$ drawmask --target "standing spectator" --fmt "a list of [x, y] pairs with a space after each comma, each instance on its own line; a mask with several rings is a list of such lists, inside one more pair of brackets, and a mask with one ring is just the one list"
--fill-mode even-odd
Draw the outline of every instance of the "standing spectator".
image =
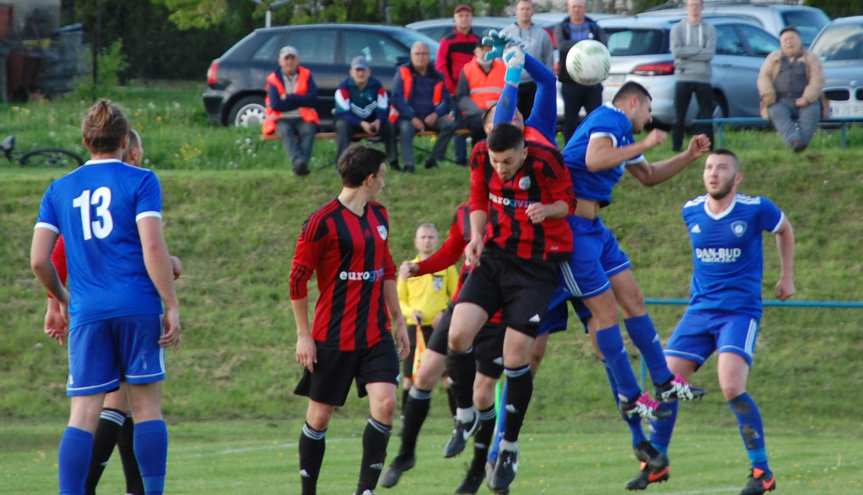
[[824, 82], [823, 71], [819, 58], [803, 47], [799, 33], [795, 27], [785, 27], [780, 34], [780, 49], [767, 56], [760, 70], [757, 83], [761, 101], [761, 112], [763, 117], [771, 120], [777, 131], [795, 152], [800, 152], [805, 149], [813, 136], [818, 122], [828, 108], [821, 99]]
[[[479, 38], [472, 30], [472, 18], [473, 10], [471, 6], [464, 4], [460, 4], [454, 8], [454, 31], [441, 39], [436, 57], [436, 69], [443, 76], [446, 88], [451, 95], [455, 95], [459, 76], [463, 68], [473, 57], [474, 50], [480, 42]], [[456, 164], [467, 166], [467, 149], [465, 137], [455, 136], [454, 143]], [[458, 111], [455, 112], [457, 124], [462, 124]]]
[[[716, 32], [714, 27], [702, 20], [703, 0], [687, 0], [687, 18], [677, 24], [671, 29], [670, 38], [671, 50], [675, 60], [675, 72], [677, 79], [674, 98], [675, 114], [675, 122], [672, 134], [673, 150], [681, 152], [687, 111], [693, 92], [698, 100], [698, 119], [710, 119], [713, 113], [713, 90], [711, 82], [711, 62], [716, 50]], [[712, 125], [706, 125], [699, 133], [705, 133], [713, 143]]]
[[[550, 37], [546, 31], [532, 22], [532, 17], [534, 13], [534, 8], [532, 0], [518, 0], [515, 7], [516, 11], [516, 22], [502, 30], [503, 34], [523, 40], [525, 52], [538, 60], [548, 68], [552, 70], [554, 51]], [[518, 90], [518, 109], [523, 116], [528, 116], [532, 108], [537, 85], [525, 70], [522, 74]]]
[[460, 76], [456, 93], [456, 103], [464, 121], [471, 133], [471, 138], [474, 143], [485, 138], [485, 133], [483, 127], [483, 116], [486, 111], [497, 102], [503, 90], [506, 71], [506, 66], [501, 59], [486, 60], [485, 56], [493, 47], [486, 45], [477, 45], [474, 51], [475, 56], [473, 60], [465, 65]]
[[410, 62], [399, 67], [393, 81], [393, 107], [390, 113], [390, 122], [398, 125], [404, 168], [406, 172], [413, 172], [415, 168], [413, 150], [413, 142], [416, 132], [435, 129], [439, 133], [430, 155], [425, 162], [425, 168], [435, 168], [439, 159], [443, 159], [447, 146], [454, 133], [456, 124], [450, 115], [451, 99], [449, 92], [445, 88], [444, 78], [430, 64], [430, 49], [424, 42], [418, 41], [411, 46]]
[[400, 170], [397, 158], [393, 129], [388, 120], [389, 101], [387, 93], [378, 79], [371, 76], [371, 71], [366, 57], [358, 56], [353, 58], [350, 68], [350, 76], [341, 83], [335, 93], [335, 125], [337, 137], [337, 153], [339, 157], [350, 144], [354, 133], [363, 132], [372, 137], [380, 136], [385, 144], [388, 163], [395, 170]]
[[320, 121], [314, 106], [317, 99], [317, 87], [312, 76], [311, 71], [299, 65], [299, 53], [293, 46], [285, 46], [280, 49], [278, 62], [280, 67], [271, 73], [266, 80], [266, 119], [262, 127], [262, 133], [266, 136], [275, 133], [281, 138], [283, 145], [291, 160], [294, 174], [299, 176], [308, 175], [315, 134]]
[[583, 107], [587, 115], [601, 104], [603, 88], [601, 84], [590, 86], [585, 86], [574, 81], [565, 68], [565, 62], [567, 54], [570, 48], [580, 41], [592, 39], [607, 45], [607, 35], [595, 21], [586, 15], [586, 0], [568, 0], [567, 4], [569, 16], [554, 28], [554, 36], [557, 41], [559, 52], [559, 65], [564, 68], [558, 71], [558, 77], [562, 85], [561, 91], [565, 106], [564, 113], [564, 136], [568, 142], [581, 120], [580, 112]]

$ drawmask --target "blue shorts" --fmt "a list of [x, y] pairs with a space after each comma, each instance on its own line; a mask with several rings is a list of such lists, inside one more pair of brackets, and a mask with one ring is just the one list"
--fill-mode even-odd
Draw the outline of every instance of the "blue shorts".
[[696, 362], [701, 367], [714, 351], [739, 354], [751, 367], [760, 325], [759, 319], [746, 314], [719, 311], [687, 310], [679, 322], [665, 348], [665, 355], [676, 357]]
[[572, 296], [567, 289], [561, 287], [556, 290], [549, 303], [548, 308], [541, 318], [538, 335], [543, 335], [547, 333], [553, 333], [566, 330], [568, 325], [568, 319], [567, 300], [579, 318], [583, 325], [586, 333], [588, 332], [588, 324], [591, 314], [580, 298]]
[[66, 391], [67, 396], [82, 396], [108, 392], [118, 389], [121, 379], [131, 384], [145, 384], [165, 380], [164, 349], [159, 346], [158, 341], [162, 332], [161, 319], [159, 315], [142, 315], [101, 320], [74, 327], [70, 330], [68, 338], [68, 350], [69, 372]]
[[572, 230], [574, 239], [573, 252], [568, 262], [561, 264], [561, 268], [564, 285], [571, 295], [583, 298], [593, 297], [609, 289], [611, 277], [630, 268], [630, 261], [626, 254], [621, 250], [614, 235], [602, 222], [600, 218], [590, 220], [578, 216], [570, 215], [568, 221]]

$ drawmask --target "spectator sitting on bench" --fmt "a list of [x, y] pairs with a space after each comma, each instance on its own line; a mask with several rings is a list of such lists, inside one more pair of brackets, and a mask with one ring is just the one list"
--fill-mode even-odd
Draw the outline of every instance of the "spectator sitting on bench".
[[354, 133], [363, 132], [372, 137], [380, 136], [383, 140], [386, 148], [387, 160], [393, 170], [400, 170], [396, 153], [393, 129], [388, 120], [389, 101], [387, 93], [378, 79], [372, 77], [368, 61], [364, 56], [353, 57], [350, 67], [350, 76], [343, 81], [336, 90], [334, 112], [338, 157], [350, 144]]
[[768, 55], [761, 68], [757, 81], [761, 102], [762, 117], [767, 118], [772, 122], [777, 131], [795, 152], [801, 152], [807, 147], [815, 132], [818, 123], [829, 107], [822, 102], [822, 92], [824, 84], [823, 70], [819, 58], [804, 48], [798, 31], [792, 25], [780, 31], [780, 49]]
[[454, 119], [450, 116], [451, 98], [445, 86], [443, 77], [430, 65], [430, 49], [424, 42], [418, 41], [411, 46], [410, 62], [399, 67], [394, 77], [392, 94], [393, 104], [390, 114], [390, 122], [398, 125], [403, 162], [405, 171], [413, 172], [415, 168], [413, 150], [413, 140], [416, 133], [428, 130], [434, 130], [439, 133], [430, 155], [424, 163], [425, 168], [433, 168], [437, 166], [437, 162], [443, 158], [456, 126]]
[[314, 107], [317, 100], [317, 87], [310, 71], [299, 65], [299, 54], [294, 46], [285, 46], [280, 49], [278, 62], [280, 67], [271, 73], [266, 80], [266, 119], [262, 127], [262, 135], [267, 136], [277, 133], [291, 161], [294, 174], [301, 176], [309, 173], [309, 165], [316, 132], [319, 124], [319, 117]]
[[455, 96], [457, 104], [467, 126], [471, 133], [471, 138], [474, 144], [486, 137], [483, 128], [483, 114], [492, 106], [496, 104], [503, 90], [506, 68], [504, 62], [497, 58], [490, 61], [485, 60], [485, 54], [491, 50], [492, 46], [479, 44], [474, 50], [474, 59], [464, 66], [460, 75]]

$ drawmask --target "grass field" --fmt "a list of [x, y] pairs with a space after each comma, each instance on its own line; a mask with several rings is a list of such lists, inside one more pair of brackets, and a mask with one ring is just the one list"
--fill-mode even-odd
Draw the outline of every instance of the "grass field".
[[[164, 186], [166, 230], [171, 251], [183, 259], [186, 271], [177, 288], [183, 305], [184, 347], [169, 355], [169, 380], [165, 387], [165, 411], [171, 425], [172, 443], [169, 485], [173, 493], [296, 493], [296, 441], [305, 403], [290, 393], [300, 373], [293, 359], [294, 330], [286, 289], [294, 241], [304, 218], [339, 189], [332, 167], [333, 143], [317, 142], [312, 176], [294, 178], [277, 143], [259, 143], [255, 131], [209, 127], [200, 107], [198, 84], [121, 87], [118, 97], [143, 135], [150, 166], [157, 170]], [[761, 406], [781, 493], [820, 494], [862, 494], [863, 423], [859, 391], [863, 385], [863, 312], [858, 310], [767, 309], [749, 390]], [[27, 170], [0, 163], [0, 409], [0, 493], [50, 493], [55, 485], [55, 451], [68, 403], [63, 394], [66, 354], [41, 334], [42, 296], [27, 262], [32, 226], [43, 190], [62, 170]], [[730, 132], [727, 142], [744, 160], [744, 193], [769, 195], [789, 215], [797, 235], [797, 299], [863, 300], [862, 223], [858, 209], [863, 200], [863, 132], [853, 130], [850, 149], [837, 149], [838, 135], [821, 133], [810, 150], [798, 156], [784, 149], [773, 132]], [[526, 428], [525, 458], [516, 493], [618, 493], [635, 468], [624, 427], [614, 413], [604, 376], [579, 329], [572, 323], [570, 332], [553, 338], [538, 381]], [[688, 240], [678, 213], [682, 202], [702, 192], [700, 163], [655, 189], [640, 188], [630, 177], [623, 180], [605, 217], [634, 262], [636, 276], [648, 297], [686, 297], [690, 271]], [[716, 386], [714, 363], [708, 364], [695, 380], [710, 392], [702, 403], [685, 407], [673, 451], [674, 479], [652, 492], [672, 494], [737, 493], [747, 469], [735, 424]], [[382, 199], [391, 213], [391, 247], [397, 261], [411, 257], [414, 226], [432, 220], [444, 231], [455, 207], [466, 195], [466, 170], [447, 165], [438, 170], [388, 176]], [[17, 134], [20, 147], [70, 146], [79, 141], [78, 120], [86, 102], [65, 101], [0, 108], [0, 131]], [[330, 433], [321, 493], [350, 493], [357, 470], [360, 426], [367, 404], [353, 397], [338, 414]], [[393, 493], [448, 493], [458, 484], [463, 458], [448, 463], [438, 457], [448, 426], [440, 419], [421, 440], [422, 467]], [[654, 307], [650, 310], [664, 340], [682, 312], [682, 307]], [[771, 297], [778, 270], [773, 239], [765, 238], [765, 297]], [[102, 492], [118, 491], [119, 469], [111, 467]], [[667, 144], [648, 155], [655, 160], [670, 155]]]

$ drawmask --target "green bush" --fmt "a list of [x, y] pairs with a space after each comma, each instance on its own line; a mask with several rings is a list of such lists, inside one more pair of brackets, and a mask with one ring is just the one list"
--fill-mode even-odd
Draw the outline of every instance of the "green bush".
[[111, 97], [117, 94], [116, 89], [120, 81], [120, 74], [129, 66], [123, 51], [123, 41], [119, 39], [99, 53], [96, 73], [97, 77], [93, 80], [92, 74], [81, 76], [76, 84], [75, 93], [78, 98], [86, 100], [94, 100], [100, 97]]

